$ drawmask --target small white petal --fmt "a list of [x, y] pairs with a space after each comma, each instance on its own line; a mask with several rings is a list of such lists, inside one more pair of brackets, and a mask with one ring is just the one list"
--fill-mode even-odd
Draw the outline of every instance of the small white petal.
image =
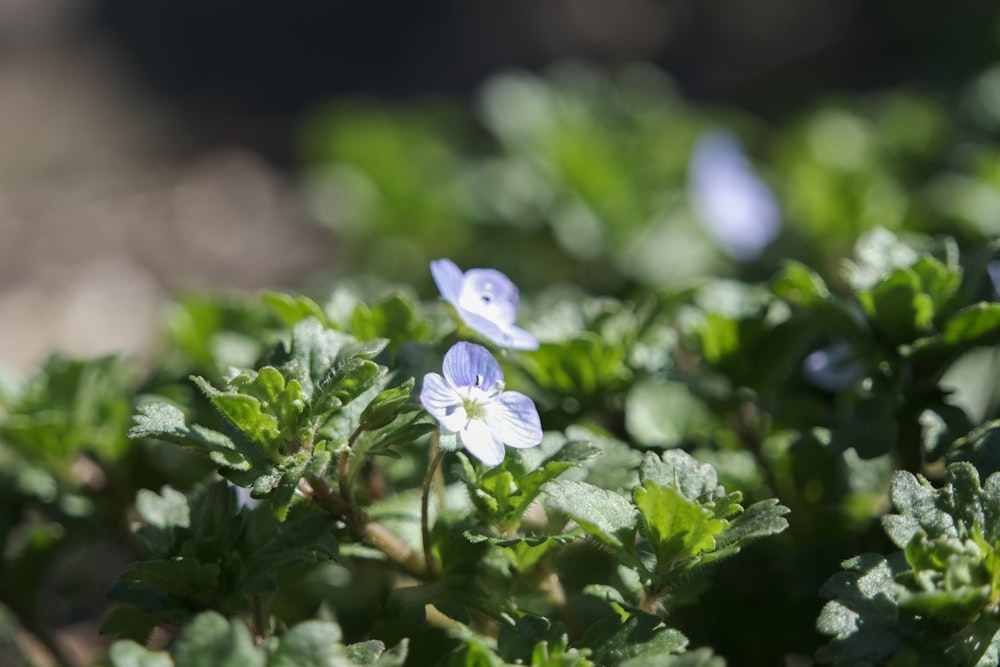
[[494, 436], [506, 445], [517, 448], [529, 448], [539, 445], [543, 436], [538, 412], [532, 400], [527, 396], [518, 392], [509, 391], [503, 393], [487, 405], [487, 422]]
[[463, 311], [460, 313], [466, 325], [487, 340], [502, 348], [525, 350], [533, 350], [538, 348], [539, 344], [537, 338], [529, 332], [513, 325], [501, 325], [475, 313]]
[[517, 350], [537, 350], [539, 347], [539, 340], [532, 334], [524, 329], [512, 325], [505, 330], [506, 342], [504, 347]]
[[459, 438], [464, 448], [483, 463], [489, 466], [499, 465], [504, 460], [505, 452], [503, 444], [497, 440], [490, 428], [483, 420], [471, 420], [463, 431], [459, 431]]
[[469, 419], [463, 406], [462, 398], [451, 384], [443, 377], [436, 373], [426, 373], [419, 399], [426, 411], [440, 423], [443, 428], [449, 431], [457, 431], [463, 428]]
[[443, 258], [430, 262], [430, 269], [435, 283], [444, 299], [458, 308], [464, 277], [462, 272], [456, 264], [449, 259]]
[[489, 388], [503, 381], [503, 373], [498, 363], [486, 348], [479, 345], [462, 341], [452, 346], [445, 355], [443, 363], [443, 371], [446, 378], [456, 387], [470, 387]]

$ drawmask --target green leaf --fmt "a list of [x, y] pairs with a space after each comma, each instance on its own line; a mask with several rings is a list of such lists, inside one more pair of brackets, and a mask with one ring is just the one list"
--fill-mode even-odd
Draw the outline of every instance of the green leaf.
[[277, 422], [273, 415], [266, 414], [262, 410], [259, 401], [249, 396], [235, 393], [220, 392], [209, 385], [201, 378], [195, 377], [193, 379], [210, 399], [230, 420], [255, 441], [269, 446], [280, 437], [280, 433]]
[[716, 539], [716, 544], [719, 549], [742, 545], [751, 540], [780, 533], [788, 527], [788, 521], [783, 517], [790, 512], [787, 507], [778, 504], [778, 500], [773, 498], [757, 502], [751, 505], [741, 514], [732, 519]]
[[365, 430], [375, 430], [386, 426], [409, 408], [414, 411], [416, 407], [409, 403], [415, 382], [414, 378], [410, 378], [400, 386], [386, 389], [382, 391], [372, 400], [361, 414], [360, 423]]
[[167, 441], [183, 446], [208, 457], [217, 465], [242, 470], [247, 470], [256, 465], [266, 463], [267, 459], [262, 448], [248, 441], [240, 440], [235, 441], [216, 431], [197, 425], [188, 426], [181, 410], [170, 404], [162, 402], [140, 404], [135, 421], [135, 425], [129, 432], [130, 438], [147, 438]]
[[631, 437], [640, 445], [659, 447], [675, 447], [691, 439], [708, 433], [712, 424], [710, 415], [706, 407], [683, 382], [646, 381], [635, 384], [626, 395], [625, 404], [626, 427]]
[[135, 562], [129, 565], [109, 594], [112, 599], [140, 603], [147, 599], [149, 591], [162, 591], [176, 600], [193, 608], [208, 605], [219, 590], [220, 584], [220, 566], [215, 563], [202, 563], [195, 557], [177, 557], [169, 559], [159, 559]]
[[584, 531], [620, 552], [631, 553], [634, 547], [638, 515], [636, 509], [627, 499], [616, 493], [593, 486], [584, 482], [562, 481], [552, 481], [543, 485], [542, 489], [546, 497], [546, 505], [565, 514], [577, 522]]
[[218, 613], [209, 611], [200, 614], [182, 630], [171, 650], [176, 667], [264, 667], [266, 660], [263, 654], [254, 645], [253, 639], [246, 626], [238, 622], [231, 623]]
[[277, 315], [285, 326], [290, 327], [307, 318], [313, 318], [325, 326], [329, 324], [326, 315], [320, 306], [306, 296], [289, 294], [281, 292], [266, 291], [261, 294], [261, 301]]
[[878, 554], [867, 554], [844, 562], [843, 567], [849, 571], [836, 574], [821, 588], [821, 595], [832, 600], [824, 606], [817, 622], [817, 629], [822, 633], [835, 636], [830, 647], [839, 664], [881, 664], [888, 658], [901, 650], [901, 643], [894, 630], [898, 617], [898, 608], [895, 602], [893, 578], [906, 567], [901, 558], [891, 562]]
[[714, 518], [712, 511], [686, 498], [670, 486], [660, 486], [651, 481], [634, 490], [634, 498], [642, 518], [643, 532], [652, 546], [657, 559], [657, 572], [662, 574], [671, 571], [678, 561], [695, 558], [703, 552], [715, 549], [715, 537], [726, 527], [726, 520]]
[[360, 302], [356, 307], [351, 320], [351, 331], [359, 340], [387, 339], [389, 343], [388, 348], [394, 353], [405, 343], [412, 341], [424, 341], [431, 330], [431, 323], [419, 319], [414, 304], [402, 294], [397, 292], [377, 302], [370, 307]]
[[540, 389], [565, 397], [575, 397], [586, 403], [601, 393], [620, 389], [629, 377], [622, 347], [609, 345], [599, 336], [588, 331], [558, 344], [544, 342], [537, 351], [525, 353], [521, 358], [524, 369], [530, 378]]
[[808, 313], [809, 317], [826, 330], [850, 343], [856, 349], [868, 349], [871, 345], [871, 336], [861, 318], [843, 302], [833, 297], [822, 278], [809, 267], [791, 260], [780, 273], [772, 280], [771, 287], [774, 294]]
[[[279, 366], [286, 378], [294, 378], [301, 384], [303, 400], [323, 403], [323, 397], [318, 395], [333, 382], [336, 372], [351, 360], [372, 358], [385, 348], [386, 341], [380, 340], [362, 343], [350, 335], [326, 328], [316, 318], [307, 318], [294, 326], [288, 346], [287, 357]], [[332, 410], [338, 407], [328, 398], [331, 405], [324, 405], [324, 410]], [[313, 414], [318, 411], [314, 405]]]
[[408, 641], [404, 638], [397, 646], [387, 652], [384, 645], [381, 641], [373, 640], [351, 644], [346, 647], [347, 657], [355, 664], [361, 666], [373, 665], [379, 667], [402, 667], [408, 654]]
[[941, 343], [948, 346], [961, 346], [965, 349], [981, 345], [994, 345], [1000, 342], [1000, 304], [994, 303], [980, 302], [968, 306], [957, 312], [945, 321], [941, 330]]
[[19, 395], [7, 405], [1, 405], [0, 436], [8, 446], [15, 449], [29, 460], [43, 462], [47, 469], [58, 478], [72, 479], [71, 462], [83, 453], [109, 463], [125, 452], [130, 442], [125, 436], [132, 410], [133, 369], [120, 359], [111, 356], [88, 360], [73, 360], [54, 355], [48, 359], [42, 369], [26, 381]]
[[665, 625], [659, 618], [648, 614], [638, 614], [629, 617], [624, 621], [617, 615], [607, 617], [592, 625], [586, 632], [581, 644], [592, 649], [592, 658], [595, 663], [601, 665], [617, 665], [626, 660], [642, 657], [661, 657], [671, 654], [681, 653], [687, 646], [688, 640], [682, 633]]
[[962, 459], [971, 462], [983, 475], [988, 477], [1000, 471], [1000, 420], [993, 420], [982, 424], [954, 442], [954, 448], [959, 454]]
[[385, 374], [385, 368], [367, 359], [353, 357], [331, 368], [321, 381], [314, 397], [311, 411], [313, 418], [321, 418], [351, 402], [373, 386]]
[[157, 528], [166, 529], [173, 527], [190, 527], [190, 510], [187, 497], [183, 494], [169, 487], [164, 487], [160, 495], [148, 489], [140, 489], [136, 495], [135, 508], [145, 522]]
[[112, 667], [174, 667], [174, 663], [169, 654], [163, 651], [154, 651], [147, 649], [134, 641], [125, 639], [117, 641], [110, 647], [109, 656]]
[[716, 470], [712, 465], [700, 463], [684, 450], [668, 450], [658, 456], [652, 452], [646, 452], [640, 467], [640, 479], [643, 484], [650, 482], [660, 486], [670, 486], [676, 488], [686, 499], [708, 503], [726, 497], [725, 489], [719, 484]]
[[282, 636], [278, 648], [268, 661], [268, 667], [330, 667], [337, 664], [348, 665], [354, 663], [346, 656], [346, 650], [340, 642], [342, 636], [340, 628], [334, 623], [316, 620], [299, 623]]
[[859, 300], [871, 320], [893, 343], [898, 344], [909, 342], [929, 331], [933, 313], [933, 306], [925, 295], [919, 292], [919, 279], [914, 271], [907, 269], [901, 269], [894, 272], [870, 289], [858, 293]]

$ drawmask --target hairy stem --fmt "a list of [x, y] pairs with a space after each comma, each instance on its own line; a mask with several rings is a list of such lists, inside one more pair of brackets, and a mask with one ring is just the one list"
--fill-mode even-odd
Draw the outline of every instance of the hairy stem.
[[432, 484], [445, 452], [437, 447], [438, 431], [434, 431], [431, 446], [432, 458], [423, 484], [421, 500], [421, 527], [424, 557], [428, 573], [432, 577], [439, 575], [437, 564], [433, 556], [428, 513], [429, 513], [429, 497]]
[[385, 553], [388, 558], [399, 565], [410, 574], [425, 579], [428, 575], [426, 560], [422, 554], [413, 550], [402, 540], [382, 525], [374, 521], [359, 507], [346, 503], [342, 497], [335, 492], [325, 478], [317, 476], [300, 482], [300, 491], [329, 513], [345, 520], [352, 532], [365, 540], [372, 546]]
[[354, 505], [354, 499], [353, 492], [349, 478], [349, 465], [350, 455], [356, 441], [364, 430], [360, 424], [351, 434], [340, 456], [338, 468], [338, 483], [340, 495], [346, 504], [350, 505]]

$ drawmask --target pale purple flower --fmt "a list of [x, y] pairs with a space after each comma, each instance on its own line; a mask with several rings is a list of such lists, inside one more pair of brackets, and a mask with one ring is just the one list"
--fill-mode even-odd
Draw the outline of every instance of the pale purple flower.
[[455, 263], [448, 259], [439, 259], [431, 262], [430, 267], [433, 278], [443, 298], [452, 305], [463, 322], [471, 329], [499, 347], [523, 350], [533, 350], [539, 348], [538, 340], [529, 332], [514, 325], [519, 304], [518, 290], [505, 274], [492, 269], [471, 269], [463, 273]]
[[695, 146], [690, 166], [689, 191], [695, 211], [704, 229], [728, 255], [737, 260], [751, 260], [757, 257], [778, 234], [781, 224], [779, 207], [773, 193], [754, 173], [737, 140], [727, 132], [711, 131], [699, 138]]
[[419, 400], [429, 414], [438, 421], [444, 433], [455, 434], [462, 447], [485, 464], [491, 466], [501, 464], [505, 455], [505, 445], [517, 448], [529, 448], [539, 445], [543, 437], [539, 416], [533, 401], [522, 393], [504, 390], [503, 373], [498, 363], [486, 348], [473, 343], [458, 342], [447, 351], [443, 363], [443, 376], [436, 373], [426, 373]]
[[810, 353], [804, 360], [802, 369], [805, 379], [812, 384], [828, 392], [835, 393], [842, 391], [852, 386], [865, 375], [865, 365], [851, 346], [846, 341], [838, 340], [830, 345]]

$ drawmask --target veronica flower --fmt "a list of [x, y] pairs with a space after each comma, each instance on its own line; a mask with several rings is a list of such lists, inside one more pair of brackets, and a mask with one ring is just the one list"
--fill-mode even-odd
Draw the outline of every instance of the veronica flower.
[[439, 422], [443, 432], [456, 434], [460, 445], [486, 465], [493, 466], [501, 463], [505, 455], [505, 445], [517, 448], [529, 448], [539, 445], [542, 439], [540, 420], [536, 407], [530, 398], [522, 393], [504, 390], [503, 374], [498, 363], [485, 347], [471, 343], [459, 342], [450, 348], [444, 357], [443, 374], [427, 373], [424, 378], [420, 398], [421, 405]]
[[753, 172], [749, 162], [736, 139], [728, 133], [713, 131], [702, 136], [696, 143], [690, 166], [689, 191], [697, 215], [704, 229], [729, 256], [738, 260], [750, 260], [756, 258], [777, 235], [781, 225], [779, 208], [773, 193]]
[[834, 393], [842, 391], [850, 387], [863, 377], [865, 373], [865, 365], [851, 346], [846, 341], [838, 340], [830, 345], [810, 353], [803, 362], [802, 372], [807, 381], [823, 390]]
[[538, 349], [538, 340], [529, 332], [514, 325], [519, 304], [518, 290], [505, 274], [492, 269], [471, 269], [463, 273], [455, 263], [447, 259], [431, 261], [430, 267], [433, 278], [443, 298], [452, 305], [462, 321], [471, 329], [499, 347], [524, 350]]

